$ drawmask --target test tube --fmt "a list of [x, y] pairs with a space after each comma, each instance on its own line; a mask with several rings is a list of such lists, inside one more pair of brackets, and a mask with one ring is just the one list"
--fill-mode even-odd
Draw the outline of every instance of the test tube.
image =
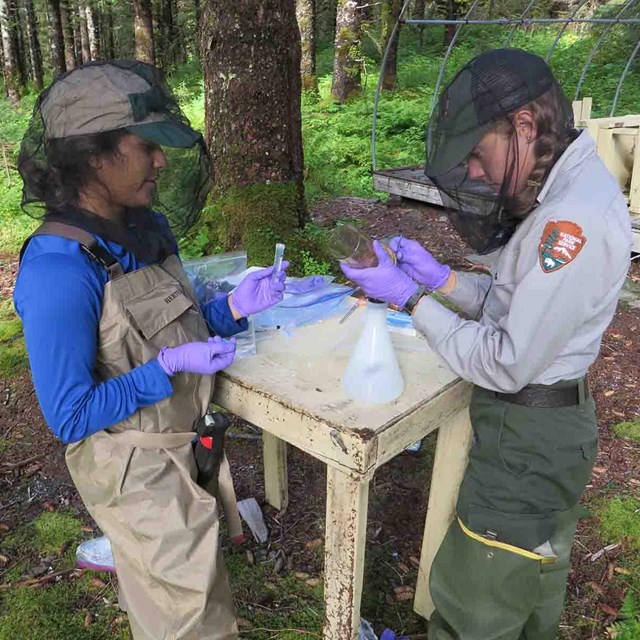
[[275, 277], [277, 273], [281, 270], [281, 267], [283, 259], [285, 247], [285, 243], [276, 243], [275, 248], [274, 264], [273, 262], [274, 269], [273, 276]]

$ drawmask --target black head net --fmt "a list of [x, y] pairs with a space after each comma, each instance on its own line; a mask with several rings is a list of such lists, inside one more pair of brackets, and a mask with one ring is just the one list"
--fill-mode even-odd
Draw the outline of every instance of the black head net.
[[212, 184], [212, 171], [209, 157], [201, 134], [192, 129], [170, 89], [163, 81], [159, 70], [148, 64], [137, 61], [121, 60], [86, 64], [58, 77], [38, 98], [29, 125], [21, 143], [18, 168], [23, 180], [22, 209], [32, 217], [41, 218], [47, 213], [73, 204], [84, 181], [91, 178], [91, 169], [87, 160], [92, 155], [115, 152], [119, 138], [126, 133], [132, 133], [161, 146], [167, 158], [167, 166], [160, 171], [152, 207], [166, 215], [175, 236], [180, 237], [197, 221]]
[[[517, 177], [519, 161], [514, 129], [509, 116], [519, 109], [547, 96], [551, 115], [538, 121], [538, 140], [546, 133], [546, 120], [551, 120], [550, 126], [558, 140], [555, 150], [555, 157], [549, 168], [568, 144], [573, 127], [572, 108], [543, 59], [518, 49], [498, 49], [481, 54], [469, 62], [454, 78], [441, 94], [436, 111], [429, 125], [430, 146], [427, 150], [425, 173], [437, 187], [454, 226], [469, 245], [479, 253], [488, 253], [507, 243], [526, 212], [520, 209], [509, 187]], [[475, 179], [469, 175], [466, 162], [483, 137], [499, 125], [509, 140], [508, 152], [504, 162], [502, 183], [493, 185], [486, 177]]]

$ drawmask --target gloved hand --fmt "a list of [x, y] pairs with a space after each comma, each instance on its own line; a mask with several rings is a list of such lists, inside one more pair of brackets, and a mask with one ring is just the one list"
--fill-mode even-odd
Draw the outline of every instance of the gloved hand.
[[396, 255], [399, 268], [417, 282], [432, 291], [441, 287], [446, 283], [451, 272], [451, 268], [438, 262], [432, 255], [417, 242], [401, 237], [394, 237], [388, 245]]
[[157, 358], [160, 365], [167, 375], [171, 376], [179, 372], [195, 373], [205, 375], [211, 375], [229, 366], [233, 361], [235, 356], [236, 342], [235, 337], [227, 340], [217, 336], [209, 338], [206, 342], [192, 342], [183, 344], [176, 347], [166, 347], [162, 348]]
[[282, 261], [281, 270], [274, 274], [274, 266], [249, 273], [231, 293], [229, 302], [233, 310], [237, 311], [240, 317], [246, 317], [268, 309], [282, 300], [285, 287], [286, 270], [289, 265], [289, 261]]
[[379, 262], [376, 267], [360, 269], [354, 268], [341, 261], [340, 266], [346, 277], [358, 284], [369, 297], [391, 303], [403, 308], [407, 301], [418, 288], [418, 284], [396, 266], [388, 253], [378, 242], [374, 241], [373, 246]]

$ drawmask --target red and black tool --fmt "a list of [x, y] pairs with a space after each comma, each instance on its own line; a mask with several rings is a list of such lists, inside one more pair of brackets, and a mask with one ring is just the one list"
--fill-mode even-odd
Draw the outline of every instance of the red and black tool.
[[194, 454], [198, 471], [197, 482], [200, 486], [205, 487], [217, 476], [224, 453], [225, 433], [230, 424], [226, 415], [217, 412], [210, 414], [206, 414], [198, 423], [196, 431], [198, 437], [194, 449]]

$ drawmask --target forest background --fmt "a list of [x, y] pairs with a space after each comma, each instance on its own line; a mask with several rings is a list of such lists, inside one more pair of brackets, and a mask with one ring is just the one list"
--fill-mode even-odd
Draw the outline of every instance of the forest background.
[[[0, 365], [6, 411], [22, 406], [17, 386], [30, 383], [19, 321], [11, 309], [10, 287], [19, 247], [38, 223], [21, 212], [21, 183], [17, 170], [17, 153], [38, 93], [58, 75], [90, 60], [133, 57], [159, 65], [193, 126], [202, 131], [213, 155], [215, 189], [200, 221], [179, 243], [184, 258], [244, 247], [252, 263], [267, 264], [271, 261], [274, 241], [284, 240], [298, 276], [335, 270], [324, 249], [327, 228], [314, 213], [333, 202], [332, 224], [343, 215], [357, 224], [368, 224], [348, 207], [387, 198], [373, 190], [371, 175], [371, 136], [374, 95], [379, 79], [383, 88], [377, 121], [378, 167], [403, 167], [424, 162], [425, 134], [437, 78], [455, 28], [441, 25], [403, 25], [381, 80], [380, 63], [402, 4], [397, 0], [267, 0], [260, 2], [217, 0], [0, 0], [0, 25], [4, 99], [0, 98], [0, 255], [6, 286], [0, 285]], [[0, 545], [0, 639], [129, 637], [125, 619], [116, 612], [113, 581], [70, 572], [74, 543], [93, 534], [93, 525], [70, 488], [22, 510], [0, 495]], [[624, 640], [640, 639], [640, 533], [637, 471], [640, 410], [637, 399], [617, 408], [619, 419], [607, 422], [608, 434], [632, 452], [618, 474], [602, 472], [589, 506], [594, 516], [581, 543], [593, 552], [616, 543], [615, 552], [602, 553], [575, 577], [561, 636], [567, 639], [614, 637]], [[586, 74], [579, 96], [593, 96], [593, 116], [609, 116], [620, 75], [628, 69], [615, 114], [640, 113], [640, 66], [638, 25], [587, 24], [539, 26], [528, 24], [515, 28], [510, 44], [544, 55], [553, 47], [550, 64], [571, 99], [585, 62], [606, 28], [607, 32]], [[292, 566], [290, 553], [286, 574], [272, 572], [280, 554], [250, 567], [243, 556], [231, 553], [229, 563], [244, 634], [252, 638], [319, 637], [322, 621], [321, 514], [313, 537], [308, 527], [295, 532], [305, 566]], [[389, 551], [389, 539], [368, 551], [363, 615], [411, 633], [424, 633], [424, 624], [412, 613], [406, 588], [416, 576], [410, 553], [402, 562]], [[525, 10], [529, 18], [640, 16], [640, 2], [541, 0], [528, 6], [524, 0], [488, 0], [478, 4], [474, 18], [519, 17]], [[41, 470], [10, 466], [31, 452], [20, 426], [0, 423], [0, 473], [7, 491], [26, 486]], [[475, 26], [462, 29], [445, 68], [444, 82], [474, 55], [503, 43], [511, 28], [500, 26]], [[471, 6], [471, 0], [413, 0], [404, 17], [463, 17]], [[428, 442], [416, 464], [416, 478], [427, 479], [433, 454]], [[66, 574], [33, 587], [19, 583], [51, 574], [51, 566]], [[246, 451], [256, 471], [258, 450]], [[237, 432], [252, 435], [250, 426], [236, 425]], [[372, 531], [369, 537], [380, 542], [385, 535]], [[637, 313], [626, 324], [635, 332]], [[625, 349], [638, 351], [637, 339]]]

